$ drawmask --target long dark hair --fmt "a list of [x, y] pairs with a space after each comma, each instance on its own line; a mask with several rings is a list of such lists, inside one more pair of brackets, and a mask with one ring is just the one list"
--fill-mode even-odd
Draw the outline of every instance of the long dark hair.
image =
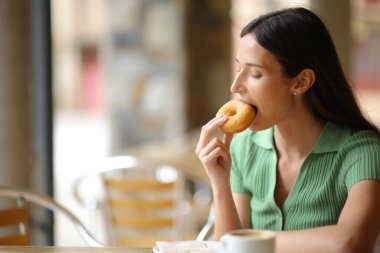
[[305, 101], [315, 115], [324, 120], [346, 125], [359, 129], [367, 129], [374, 130], [379, 133], [378, 128], [368, 120], [363, 114], [358, 104], [354, 93], [350, 85], [345, 77], [329, 32], [319, 17], [312, 12], [304, 8], [289, 8], [276, 11], [260, 16], [245, 26], [242, 30], [240, 36], [242, 37], [250, 33], [254, 36], [259, 44], [274, 55], [282, 66], [282, 70], [285, 75], [289, 77], [294, 77], [301, 71], [307, 68], [311, 69], [315, 72], [316, 78], [314, 85], [308, 91], [305, 95]]

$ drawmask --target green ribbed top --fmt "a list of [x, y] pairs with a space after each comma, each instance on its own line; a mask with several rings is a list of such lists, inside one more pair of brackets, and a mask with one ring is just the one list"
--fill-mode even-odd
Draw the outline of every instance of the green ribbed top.
[[274, 197], [276, 178], [276, 169], [277, 159], [273, 141], [273, 128], [257, 132], [248, 130], [234, 137], [231, 147], [232, 165], [230, 179], [232, 191], [251, 195], [251, 217], [252, 227], [258, 229], [283, 230], [296, 230], [333, 224], [337, 223], [339, 216], [347, 198], [349, 189], [356, 183], [362, 180], [371, 179], [380, 181], [380, 138], [372, 131], [353, 131], [349, 128], [329, 122], [325, 126], [311, 152], [303, 163], [289, 195], [281, 208], [277, 206]]

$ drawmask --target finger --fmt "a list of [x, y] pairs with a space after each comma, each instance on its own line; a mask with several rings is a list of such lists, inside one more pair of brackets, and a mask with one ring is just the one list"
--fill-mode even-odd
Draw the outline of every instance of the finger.
[[222, 141], [217, 138], [215, 138], [211, 141], [210, 141], [208, 145], [203, 149], [202, 150], [199, 155], [200, 158], [207, 156], [215, 150], [217, 149], [221, 149], [223, 152], [229, 156], [229, 149], [227, 148], [226, 147]]
[[211, 166], [215, 166], [217, 163], [220, 167], [221, 166], [226, 162], [229, 160], [229, 156], [222, 147], [217, 147], [217, 148], [211, 151], [207, 156], [202, 158], [203, 162], [206, 167]]
[[223, 144], [218, 138], [214, 137], [201, 151], [199, 155], [201, 157], [206, 156], [211, 152], [218, 147], [222, 146]]
[[205, 126], [203, 126], [201, 131], [200, 138], [197, 145], [196, 152], [199, 153], [201, 149], [203, 149], [209, 142], [216, 129], [222, 125], [226, 122], [227, 118], [226, 116], [218, 116], [209, 121]]

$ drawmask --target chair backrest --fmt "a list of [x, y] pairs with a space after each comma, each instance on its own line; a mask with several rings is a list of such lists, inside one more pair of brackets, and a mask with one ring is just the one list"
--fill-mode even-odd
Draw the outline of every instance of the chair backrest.
[[30, 207], [35, 206], [41, 207], [51, 211], [60, 213], [66, 216], [75, 226], [79, 233], [87, 244], [90, 246], [102, 247], [103, 245], [97, 241], [82, 223], [73, 213], [50, 197], [21, 188], [6, 186], [0, 186], [0, 202], [2, 203], [7, 202], [7, 208], [3, 207], [0, 211], [0, 245], [31, 245], [31, 231], [30, 227], [31, 219], [29, 215], [30, 211]]
[[198, 234], [196, 239], [197, 241], [201, 241], [214, 240], [214, 229], [215, 225], [214, 218], [214, 208], [212, 204], [210, 207], [208, 219], [206, 223], [203, 226]]
[[10, 207], [4, 208], [0, 210], [0, 226], [1, 230], [0, 237], [0, 245], [31, 245], [31, 236], [29, 230], [27, 227], [29, 223], [29, 209], [24, 200], [20, 198], [14, 207]]
[[146, 247], [153, 247], [156, 241], [162, 240], [169, 241], [177, 240], [183, 238], [183, 222], [180, 210], [180, 201], [184, 199], [184, 180], [181, 172], [172, 167], [151, 163], [153, 162], [142, 161], [134, 157], [124, 156], [107, 158], [108, 162], [103, 164], [103, 168], [94, 173], [80, 177], [74, 184], [75, 194], [77, 199], [84, 203], [86, 197], [81, 197], [79, 191], [80, 186], [90, 177], [96, 176], [101, 182], [103, 188], [101, 196], [97, 196], [97, 202], [96, 206], [102, 206], [104, 217], [106, 223], [108, 243], [113, 246]]

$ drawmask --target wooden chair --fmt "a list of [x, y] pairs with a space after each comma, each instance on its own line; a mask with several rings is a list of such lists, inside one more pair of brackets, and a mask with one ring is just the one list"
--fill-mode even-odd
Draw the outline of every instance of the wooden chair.
[[29, 230], [26, 229], [26, 227], [29, 223], [29, 209], [24, 200], [20, 198], [17, 202], [17, 205], [14, 207], [10, 207], [6, 209], [0, 210], [0, 228], [2, 228], [2, 237], [0, 237], [0, 245], [31, 245], [31, 238]]
[[[29, 190], [15, 187], [4, 186], [0, 186], [0, 203], [4, 204], [0, 211], [0, 245], [32, 245], [30, 223], [31, 225], [30, 207], [35, 206], [42, 207], [55, 212], [58, 212], [66, 216], [75, 226], [79, 233], [87, 244], [90, 246], [102, 247], [103, 245], [97, 241], [79, 219], [66, 208], [57, 202], [51, 197], [36, 193]], [[5, 203], [7, 207], [3, 208]]]
[[[184, 199], [184, 179], [182, 173], [174, 168], [141, 160], [135, 157], [127, 156], [109, 157], [104, 164], [99, 165], [101, 168], [95, 172], [80, 177], [74, 184], [75, 196], [82, 203], [90, 203], [86, 210], [93, 208], [93, 212], [100, 208], [102, 212], [107, 230], [107, 244], [114, 246], [143, 247], [153, 247], [156, 241], [161, 240], [169, 241], [178, 240], [185, 238], [184, 231], [183, 217], [181, 211], [181, 204]], [[88, 193], [81, 197], [80, 188], [94, 189], [96, 187], [89, 185], [85, 186], [85, 181], [92, 177], [100, 180], [100, 184], [102, 188], [101, 195], [96, 197], [95, 203], [89, 200], [91, 194]], [[93, 213], [88, 215], [94, 217]]]

